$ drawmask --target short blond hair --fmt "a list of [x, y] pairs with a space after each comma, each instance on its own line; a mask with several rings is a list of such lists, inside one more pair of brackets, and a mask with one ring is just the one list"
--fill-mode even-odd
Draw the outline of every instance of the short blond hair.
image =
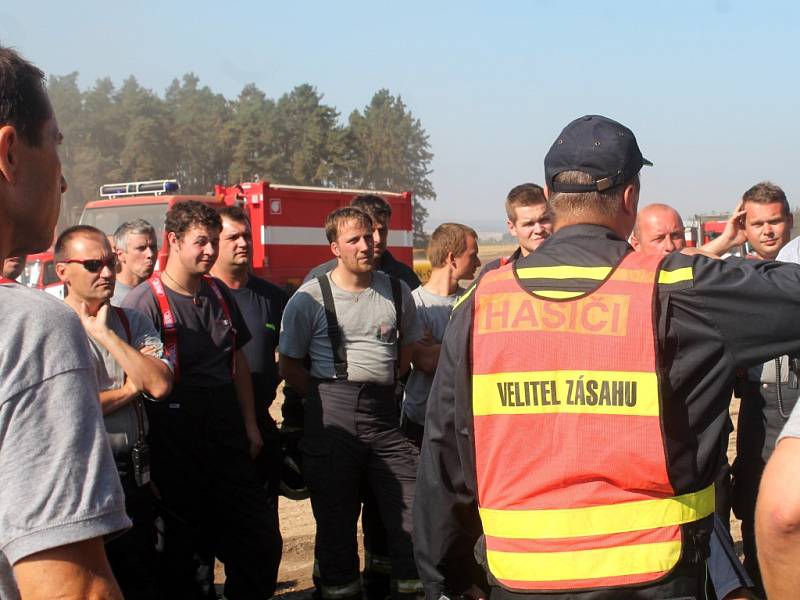
[[508, 194], [505, 204], [505, 208], [508, 219], [511, 223], [516, 223], [516, 209], [520, 207], [529, 206], [535, 206], [541, 204], [547, 204], [547, 200], [542, 187], [533, 183], [525, 183], [514, 187]]
[[444, 266], [446, 262], [448, 254], [451, 253], [455, 256], [459, 256], [465, 252], [467, 245], [467, 236], [471, 236], [477, 240], [477, 233], [469, 226], [458, 223], [445, 223], [438, 226], [431, 235], [427, 249], [427, 256], [432, 268], [440, 268]]

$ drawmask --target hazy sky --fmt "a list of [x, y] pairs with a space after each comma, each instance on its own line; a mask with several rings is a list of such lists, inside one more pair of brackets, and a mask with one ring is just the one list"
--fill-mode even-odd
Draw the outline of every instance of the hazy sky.
[[0, 43], [14, 46], [48, 73], [61, 75], [79, 70], [81, 87], [89, 87], [99, 77], [110, 76], [118, 83], [130, 74], [161, 95], [172, 79], [192, 70], [215, 91], [234, 98], [246, 83], [253, 82], [273, 98], [304, 82], [314, 84], [345, 119], [354, 108], [362, 108], [380, 87], [400, 95], [428, 132], [434, 156], [432, 179], [439, 199], [429, 205], [429, 227], [449, 219], [467, 222], [484, 231], [503, 228], [503, 200], [509, 188], [524, 181], [543, 182], [543, 156], [563, 126], [576, 116], [599, 112], [622, 122], [634, 130], [644, 155], [656, 164], [643, 174], [642, 202], [670, 202], [687, 218], [698, 212], [730, 209], [748, 186], [767, 178], [784, 187], [793, 207], [800, 204], [800, 171], [795, 166], [800, 140], [798, 100], [800, 5], [792, 2], [746, 2], [742, 0], [667, 2], [414, 2], [263, 2], [142, 1], [134, 3], [3, 1], [0, 5]]

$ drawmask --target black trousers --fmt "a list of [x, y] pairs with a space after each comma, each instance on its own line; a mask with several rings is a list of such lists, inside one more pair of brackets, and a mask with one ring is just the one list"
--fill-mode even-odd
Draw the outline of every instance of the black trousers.
[[[737, 431], [737, 455], [732, 467], [731, 503], [735, 516], [741, 520], [742, 537], [745, 568], [752, 579], [757, 593], [763, 594], [763, 585], [757, 560], [754, 526], [756, 501], [761, 478], [767, 461], [774, 450], [777, 438], [787, 419], [780, 414], [776, 386], [772, 384], [765, 385], [748, 380], [743, 384]], [[797, 401], [799, 390], [792, 390], [784, 384], [781, 389], [782, 393], [784, 413], [788, 415]]]
[[340, 382], [316, 382], [306, 399], [304, 436], [301, 446], [305, 475], [311, 494], [312, 507], [317, 525], [316, 548], [323, 597], [360, 597], [356, 528], [364, 486], [371, 490], [381, 521], [386, 529], [393, 584], [392, 594], [396, 597], [414, 597], [420, 588], [413, 558], [411, 510], [418, 463], [418, 452], [399, 431], [398, 415], [393, 387]]
[[114, 575], [126, 600], [158, 600], [158, 586], [155, 573], [155, 556], [156, 534], [154, 521], [155, 517], [154, 499], [149, 486], [137, 487], [132, 472], [132, 466], [129, 457], [116, 460], [125, 497], [126, 511], [133, 524], [132, 528], [109, 541], [105, 546], [107, 556]]
[[211, 597], [205, 581], [198, 581], [197, 568], [209, 551], [224, 563], [226, 575], [225, 596], [231, 600], [261, 600], [274, 595], [281, 542], [276, 520], [271, 517], [267, 493], [258, 481], [253, 463], [250, 459], [243, 422], [233, 385], [214, 388], [177, 387], [169, 398], [159, 403], [148, 403], [152, 460], [152, 475], [161, 495], [160, 510], [164, 523], [164, 547], [161, 556], [161, 586], [165, 598], [195, 599]]

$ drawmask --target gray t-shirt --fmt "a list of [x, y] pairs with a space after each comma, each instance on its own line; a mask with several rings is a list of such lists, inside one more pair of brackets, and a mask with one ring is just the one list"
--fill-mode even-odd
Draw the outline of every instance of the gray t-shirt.
[[[163, 358], [163, 343], [152, 322], [138, 310], [125, 308], [124, 312], [128, 319], [132, 337], [128, 342], [127, 333], [115, 309], [108, 312], [108, 325], [122, 340], [127, 342], [134, 348], [139, 350], [146, 346], [154, 347], [154, 357]], [[138, 437], [138, 421], [134, 405], [129, 402], [115, 411], [104, 416], [104, 422], [110, 445], [115, 456], [128, 455]], [[100, 392], [123, 387], [125, 380], [125, 372], [108, 350], [89, 336], [90, 347]], [[145, 430], [147, 430], [147, 422], [146, 413], [142, 409], [142, 414]]]
[[[348, 361], [348, 379], [352, 382], [390, 384], [394, 381], [396, 354], [396, 317], [389, 275], [374, 271], [372, 283], [364, 291], [356, 293], [340, 289], [331, 279], [330, 272], [326, 275], [331, 283], [332, 293]], [[323, 379], [334, 379], [333, 353], [327, 330], [327, 323], [321, 291], [318, 280], [312, 279], [302, 285], [287, 303], [282, 319], [279, 348], [281, 354], [298, 359], [310, 355], [312, 377]], [[403, 307], [401, 344], [408, 345], [421, 338], [421, 329], [417, 320], [415, 306], [407, 285], [401, 281]]]
[[0, 359], [0, 599], [17, 600], [19, 596], [10, 565], [34, 553], [104, 535], [129, 527], [131, 522], [125, 514], [124, 496], [106, 437], [85, 332], [75, 313], [50, 295], [18, 285], [0, 285], [0, 321], [2, 328]]
[[134, 288], [125, 284], [118, 280], [116, 280], [115, 284], [114, 293], [111, 299], [111, 304], [114, 306], [121, 306], [123, 301], [130, 291], [132, 291]]
[[798, 402], [793, 409], [788, 420], [778, 438], [777, 442], [786, 437], [800, 438], [800, 402]]
[[[453, 306], [464, 290], [460, 288], [455, 294], [447, 296], [441, 296], [430, 292], [422, 286], [411, 292], [417, 309], [417, 316], [423, 331], [428, 330], [436, 343], [441, 343], [450, 315]], [[433, 380], [433, 376], [413, 368], [413, 365], [405, 390], [403, 405], [404, 415], [410, 420], [419, 425], [424, 425], [427, 399]]]

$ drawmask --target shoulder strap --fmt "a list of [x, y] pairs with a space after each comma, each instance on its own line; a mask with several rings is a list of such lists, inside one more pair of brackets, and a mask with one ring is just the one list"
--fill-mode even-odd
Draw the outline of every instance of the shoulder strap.
[[122, 307], [112, 306], [115, 311], [117, 316], [122, 324], [126, 334], [128, 344], [132, 344], [132, 336], [130, 322]]
[[223, 312], [231, 328], [233, 338], [232, 343], [231, 371], [235, 376], [236, 368], [236, 337], [237, 333], [232, 320], [230, 308], [217, 284], [212, 277], [205, 275], [203, 278], [207, 283], [221, 305]]
[[158, 275], [147, 280], [148, 283], [158, 303], [162, 319], [162, 339], [164, 343], [164, 354], [169, 361], [173, 368], [174, 381], [177, 383], [179, 379], [178, 340], [178, 336], [175, 319], [170, 307], [160, 276]]
[[337, 379], [347, 380], [347, 360], [337, 316], [330, 283], [326, 274], [316, 277], [321, 289], [327, 325], [327, 331], [331, 344], [333, 352], [334, 372]]
[[394, 306], [396, 314], [396, 359], [395, 363], [396, 367], [395, 378], [399, 378], [399, 367], [401, 352], [402, 328], [403, 301], [402, 296], [402, 287], [399, 279], [390, 275], [390, 280]]

